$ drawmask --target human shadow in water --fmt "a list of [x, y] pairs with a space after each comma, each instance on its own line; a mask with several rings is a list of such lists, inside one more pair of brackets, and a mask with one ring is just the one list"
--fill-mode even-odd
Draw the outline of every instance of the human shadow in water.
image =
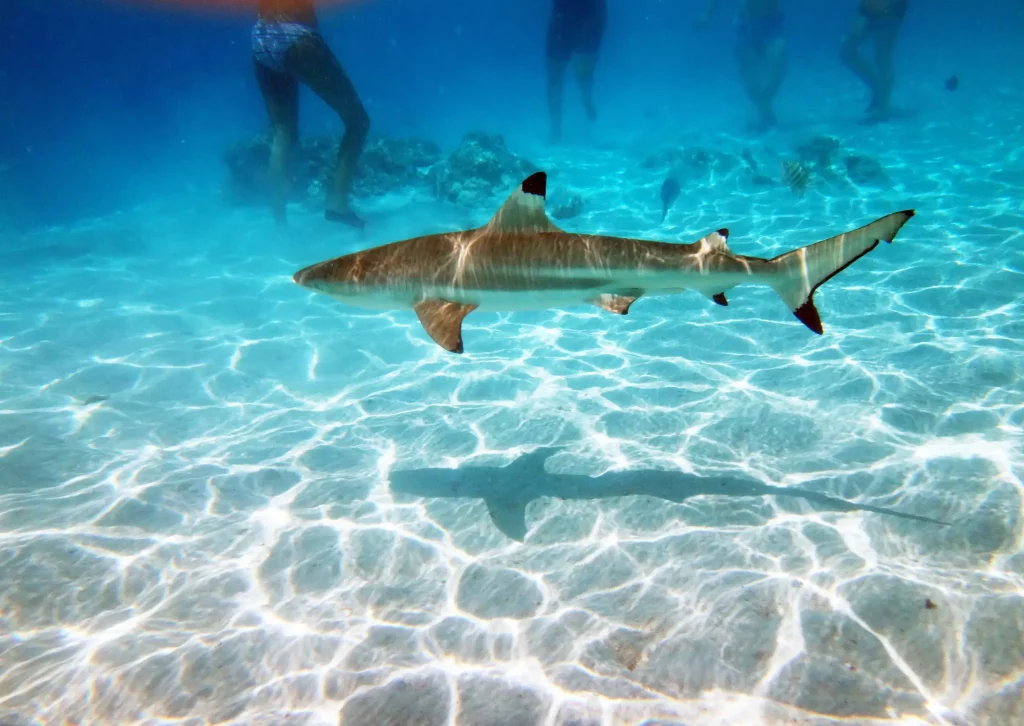
[[525, 515], [526, 506], [535, 499], [546, 497], [571, 500], [589, 500], [636, 495], [650, 496], [678, 503], [697, 495], [717, 495], [743, 497], [771, 495], [797, 497], [834, 511], [865, 511], [940, 525], [949, 525], [939, 520], [883, 507], [858, 504], [800, 488], [771, 486], [752, 479], [736, 476], [703, 477], [679, 472], [656, 470], [634, 470], [611, 472], [598, 476], [550, 473], [544, 468], [545, 460], [558, 449], [541, 448], [520, 457], [505, 467], [468, 466], [455, 469], [433, 469], [393, 470], [390, 476], [391, 492], [423, 497], [442, 498], [483, 498], [495, 526], [507, 536], [520, 542], [524, 541], [527, 530]]

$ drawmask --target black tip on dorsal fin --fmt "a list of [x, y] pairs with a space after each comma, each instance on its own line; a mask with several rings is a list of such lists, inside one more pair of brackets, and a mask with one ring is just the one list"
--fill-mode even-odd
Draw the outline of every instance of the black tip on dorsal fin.
[[727, 306], [728, 302], [724, 293], [718, 293], [712, 296], [713, 301], [719, 305], [723, 306]]
[[522, 182], [521, 186], [523, 193], [531, 194], [546, 198], [546, 173], [542, 171], [533, 174]]
[[718, 230], [716, 232], [724, 238], [728, 239], [729, 233], [729, 232], [728, 228], [722, 228]]
[[812, 298], [807, 298], [809, 299], [794, 311], [795, 316], [811, 330], [819, 335], [823, 334], [823, 328], [819, 313], [814, 304]]

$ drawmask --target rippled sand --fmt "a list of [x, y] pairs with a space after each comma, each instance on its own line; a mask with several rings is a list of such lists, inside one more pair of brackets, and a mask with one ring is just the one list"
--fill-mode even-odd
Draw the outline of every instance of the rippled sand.
[[[427, 338], [411, 311], [376, 315], [312, 295], [289, 281], [295, 268], [360, 247], [485, 222], [494, 208], [463, 211], [392, 197], [365, 208], [371, 228], [362, 237], [297, 208], [291, 232], [277, 232], [261, 212], [180, 200], [26, 238], [16, 262], [0, 270], [0, 718], [3, 724], [596, 724], [1007, 724], [1024, 722], [1024, 564], [1021, 523], [1024, 466], [1024, 219], [1019, 200], [1024, 160], [1014, 156], [1019, 136], [992, 134], [981, 115], [959, 135], [975, 152], [959, 156], [942, 125], [917, 123], [856, 130], [843, 143], [882, 162], [892, 183], [881, 187], [822, 181], [797, 198], [782, 186], [754, 186], [741, 171], [688, 181], [665, 225], [659, 225], [661, 172], [638, 170], [643, 149], [567, 152], [549, 172], [552, 196], [571, 189], [584, 195], [585, 214], [559, 223], [567, 229], [689, 242], [726, 225], [736, 253], [771, 256], [911, 206], [919, 211], [892, 245], [883, 245], [823, 287], [816, 298], [827, 333], [813, 336], [767, 288], [737, 288], [724, 309], [694, 293], [636, 303], [625, 318], [587, 307], [539, 314], [471, 314], [465, 324], [466, 355], [447, 355]], [[708, 142], [739, 151], [743, 142], [724, 137]]]

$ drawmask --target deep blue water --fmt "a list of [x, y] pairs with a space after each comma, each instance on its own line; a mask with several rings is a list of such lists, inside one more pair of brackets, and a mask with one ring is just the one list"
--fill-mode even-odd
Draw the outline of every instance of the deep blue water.
[[[0, 156], [17, 165], [18, 216], [31, 223], [73, 220], [180, 188], [185, 183], [205, 184], [221, 171], [220, 152], [229, 141], [264, 130], [266, 122], [247, 53], [250, 18], [241, 13], [173, 12], [165, 2], [147, 11], [145, 2], [104, 0], [33, 3], [5, 0], [2, 6]], [[480, 128], [519, 141], [542, 137], [545, 123], [543, 46], [547, 15], [547, 0], [483, 3], [472, 0], [385, 0], [322, 10], [323, 31], [367, 104], [374, 134], [418, 134], [452, 146], [464, 132]], [[678, 131], [714, 126], [742, 127], [733, 108], [746, 111], [732, 59], [731, 1], [725, 2], [712, 29], [698, 34], [691, 25], [701, 2], [637, 0], [611, 3], [596, 85], [602, 122], [595, 132], [610, 142], [649, 123], [652, 108]], [[961, 104], [979, 103], [1008, 80], [1019, 59], [1020, 2], [1005, 0], [974, 4], [945, 0], [911, 3], [897, 55], [902, 95], [914, 103], [954, 72], [962, 76]], [[801, 112], [825, 84], [831, 94], [863, 94], [857, 81], [839, 65], [836, 47], [855, 2], [788, 1], [785, 32], [792, 67], [778, 100], [782, 120], [799, 125]], [[304, 132], [333, 132], [338, 126], [331, 112], [305, 92], [301, 124]], [[569, 86], [566, 107], [569, 119], [582, 116]]]

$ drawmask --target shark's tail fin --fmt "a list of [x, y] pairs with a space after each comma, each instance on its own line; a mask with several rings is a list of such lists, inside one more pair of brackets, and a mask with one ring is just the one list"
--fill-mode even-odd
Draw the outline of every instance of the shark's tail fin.
[[899, 230], [914, 214], [913, 209], [890, 214], [860, 228], [799, 248], [767, 261], [772, 270], [771, 284], [791, 310], [808, 328], [819, 334], [823, 333], [821, 319], [813, 301], [813, 295], [819, 286], [872, 250], [882, 241], [891, 242]]

